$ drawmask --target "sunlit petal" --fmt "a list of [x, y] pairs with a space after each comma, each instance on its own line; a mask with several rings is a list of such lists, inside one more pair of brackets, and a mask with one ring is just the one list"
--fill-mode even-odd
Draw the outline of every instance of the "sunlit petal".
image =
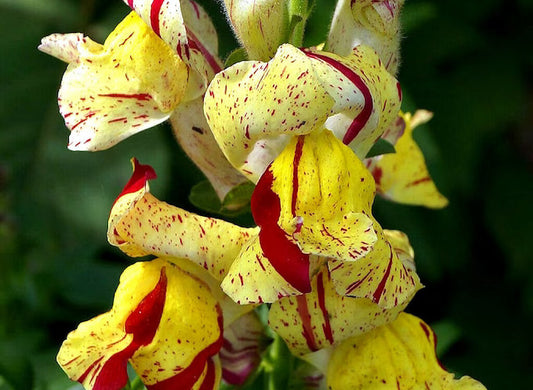
[[395, 118], [399, 109], [401, 95], [397, 81], [384, 69], [374, 51], [367, 46], [358, 46], [347, 57], [311, 50], [301, 50], [285, 43], [278, 50], [274, 58], [268, 63], [247, 61], [238, 63], [218, 74], [210, 85], [205, 100], [205, 109], [207, 120], [222, 150], [231, 163], [255, 183], [268, 165], [283, 149], [291, 136], [302, 135], [327, 128], [352, 148], [361, 159]]

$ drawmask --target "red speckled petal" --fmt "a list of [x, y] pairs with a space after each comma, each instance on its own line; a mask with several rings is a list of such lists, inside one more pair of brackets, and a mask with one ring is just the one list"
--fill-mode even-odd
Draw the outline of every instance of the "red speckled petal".
[[133, 11], [117, 27], [110, 35], [103, 46], [77, 34], [55, 35], [45, 38], [41, 47], [44, 51], [70, 62], [62, 81], [58, 96], [59, 109], [67, 127], [71, 130], [68, 147], [72, 150], [104, 150], [130, 136], [164, 121], [169, 117], [171, 111], [184, 97], [187, 85], [188, 75], [187, 67], [146, 25]]
[[[148, 192], [147, 185], [135, 192], [130, 192], [120, 196], [115, 202], [111, 211], [108, 224], [108, 241], [119, 248], [130, 256], [137, 257], [152, 254], [163, 257], [186, 258], [206, 269], [218, 280], [222, 280], [227, 273], [233, 261], [245, 243], [257, 234], [257, 229], [242, 228], [225, 221], [212, 218], [202, 217], [159, 200]], [[134, 170], [133, 177], [140, 176]]]
[[368, 298], [382, 307], [387, 309], [403, 305], [410, 300], [416, 291], [421, 288], [419, 278], [415, 271], [411, 248], [406, 235], [400, 232], [383, 230], [379, 227], [375, 230], [379, 237], [372, 251], [361, 261], [349, 262], [343, 262], [336, 260], [329, 260], [328, 265], [335, 288], [339, 294], [348, 296]]
[[290, 136], [304, 135], [327, 128], [347, 144], [362, 158], [395, 118], [399, 110], [401, 98], [398, 83], [385, 69], [372, 49], [365, 46], [356, 47], [347, 57], [311, 50], [300, 50], [288, 44], [280, 46], [274, 58], [267, 63], [249, 61], [237, 63], [217, 75], [209, 86], [205, 99], [206, 118], [222, 150], [230, 162], [251, 180], [255, 182], [286, 145]]
[[218, 50], [218, 39], [215, 28], [206, 12], [196, 2], [188, 0], [124, 0], [152, 29], [170, 48], [176, 52], [179, 56], [192, 70], [187, 97], [189, 101], [202, 96], [214, 74], [221, 70], [221, 63], [217, 56]]
[[337, 344], [350, 337], [361, 334], [394, 320], [400, 311], [404, 309], [408, 302], [390, 309], [386, 309], [365, 298], [355, 298], [339, 295], [330, 279], [328, 271], [326, 267], [313, 279], [312, 292], [299, 296], [285, 297], [272, 304], [269, 316], [269, 324], [286, 342], [292, 353], [300, 356]]
[[348, 339], [333, 351], [327, 371], [327, 389], [336, 390], [368, 389], [381, 388], [405, 389], [476, 390], [487, 390], [481, 383], [467, 376], [458, 379], [454, 379], [454, 374], [445, 371], [438, 361], [435, 353], [436, 336], [427, 324], [418, 318], [402, 312], [395, 321], [365, 334]]
[[371, 158], [367, 163], [376, 181], [378, 192], [386, 198], [400, 203], [423, 206], [433, 208], [441, 208], [449, 204], [447, 200], [438, 190], [428, 171], [423, 154], [412, 135], [414, 128], [430, 120], [433, 114], [428, 111], [418, 109], [412, 117], [409, 113], [401, 114], [400, 118], [405, 124], [405, 130], [395, 145], [396, 152]]
[[[354, 261], [362, 258], [371, 251], [376, 238], [373, 228], [374, 222], [371, 216], [371, 206], [374, 195], [374, 184], [371, 176], [354, 153], [328, 130], [320, 132], [316, 131], [308, 135], [294, 138], [272, 164], [256, 187], [257, 208], [251, 208], [256, 222], [261, 227], [260, 238], [263, 233], [263, 225], [272, 224], [284, 233], [262, 244], [266, 256], [270, 259], [267, 246], [276, 246], [273, 242], [279, 242], [283, 239], [298, 247], [301, 252], [334, 258], [344, 261]], [[278, 208], [270, 207], [270, 215], [260, 209], [269, 197], [277, 202]], [[262, 186], [263, 177], [271, 176], [270, 185]]]
[[256, 232], [256, 236], [245, 244], [229, 270], [221, 285], [223, 291], [236, 302], [240, 304], [245, 304], [269, 302], [273, 302], [282, 297], [302, 293], [298, 289], [291, 285], [276, 269], [264, 255], [260, 243], [259, 238]]

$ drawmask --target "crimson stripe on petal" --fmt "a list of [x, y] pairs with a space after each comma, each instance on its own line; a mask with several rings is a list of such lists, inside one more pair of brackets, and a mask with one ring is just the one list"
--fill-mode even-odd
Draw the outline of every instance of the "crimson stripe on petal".
[[269, 168], [265, 172], [257, 184], [252, 196], [251, 203], [252, 214], [257, 225], [261, 227], [259, 237], [264, 256], [269, 260], [272, 265], [281, 276], [294, 287], [303, 293], [311, 291], [311, 285], [309, 275], [309, 255], [302, 253], [298, 246], [287, 238], [286, 234], [277, 224], [281, 211], [280, 198], [272, 191], [273, 175]]
[[198, 353], [188, 367], [176, 375], [154, 384], [146, 386], [148, 390], [176, 390], [174, 389], [187, 390], [192, 389], [200, 377], [209, 359], [214, 355], [218, 353], [222, 346], [223, 342], [223, 319], [220, 307], [217, 304], [218, 318], [218, 324], [220, 332], [219, 338], [213, 343]]
[[133, 193], [138, 191], [142, 189], [146, 184], [148, 180], [156, 179], [157, 177], [154, 169], [149, 165], [140, 164], [136, 158], [133, 158], [132, 160], [134, 167], [132, 175], [128, 182], [125, 186], [123, 190], [119, 195], [115, 201], [115, 203], [121, 197], [129, 193]]
[[151, 5], [150, 14], [150, 23], [153, 31], [160, 37], [160, 33], [159, 16], [162, 5], [165, 0], [154, 0]]
[[308, 50], [303, 50], [305, 54], [309, 57], [321, 60], [339, 71], [351, 81], [362, 94], [364, 99], [364, 104], [363, 109], [353, 120], [347, 130], [342, 140], [344, 144], [348, 144], [352, 142], [369, 120], [373, 110], [373, 104], [371, 92], [360, 76], [356, 74], [353, 70], [341, 63], [327, 56], [312, 52]]

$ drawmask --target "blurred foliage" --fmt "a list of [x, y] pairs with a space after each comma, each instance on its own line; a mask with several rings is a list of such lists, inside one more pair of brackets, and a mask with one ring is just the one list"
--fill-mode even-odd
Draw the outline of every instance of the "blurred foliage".
[[[473, 376], [491, 389], [523, 388], [533, 381], [533, 350], [531, 331], [533, 324], [533, 209], [531, 198], [533, 191], [533, 72], [532, 30], [533, 4], [531, 0], [488, 0], [481, 2], [407, 0], [404, 13], [403, 61], [399, 77], [404, 89], [404, 111], [425, 108], [435, 112], [434, 119], [414, 134], [426, 154], [430, 170], [442, 191], [451, 200], [449, 208], [439, 211], [398, 205], [376, 199], [375, 214], [384, 227], [400, 229], [408, 233], [415, 251], [419, 272], [427, 287], [419, 293], [408, 309], [433, 324], [440, 339], [439, 354], [450, 370]], [[131, 173], [129, 159], [133, 156], [155, 168], [160, 178], [152, 182], [152, 192], [162, 199], [191, 210], [197, 210], [188, 200], [190, 189], [204, 178], [182, 153], [165, 125], [143, 132], [106, 151], [93, 154], [67, 151], [68, 132], [57, 110], [56, 95], [65, 64], [36, 50], [41, 37], [51, 33], [84, 31], [100, 43], [129, 10], [119, 0], [0, 0], [1, 61], [0, 73], [0, 389], [81, 389], [68, 380], [53, 360], [61, 342], [78, 323], [108, 309], [121, 271], [132, 261], [106, 243], [106, 225], [109, 208]], [[305, 44], [318, 44], [324, 39], [334, 5], [333, 1], [320, 0], [310, 20]], [[213, 17], [220, 33], [221, 51], [225, 57], [237, 46], [217, 1], [200, 1]], [[250, 222], [249, 214], [241, 220]]]

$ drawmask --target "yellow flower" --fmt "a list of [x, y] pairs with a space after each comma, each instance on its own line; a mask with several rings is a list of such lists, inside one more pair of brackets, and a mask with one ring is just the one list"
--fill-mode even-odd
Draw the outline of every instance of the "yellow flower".
[[[340, 295], [368, 298], [383, 307], [389, 308], [403, 304], [418, 287], [418, 278], [414, 272], [401, 262], [381, 228], [370, 213], [375, 191], [373, 178], [353, 152], [329, 131], [324, 130], [293, 138], [260, 179], [252, 197], [252, 211], [255, 221], [261, 229], [259, 233], [260, 247], [250, 253], [241, 252], [240, 256], [250, 259], [261, 255], [300, 293], [311, 292], [311, 277], [323, 263], [327, 262], [335, 288]], [[234, 263], [239, 265], [239, 257]]]
[[467, 376], [454, 380], [454, 375], [445, 371], [438, 361], [435, 353], [436, 337], [428, 325], [416, 317], [402, 312], [395, 321], [364, 334], [348, 339], [333, 350], [327, 371], [327, 381], [328, 389], [334, 390], [381, 389], [402, 389], [425, 390], [429, 389], [456, 390], [486, 390], [482, 384]]
[[219, 145], [231, 164], [255, 183], [267, 167], [283, 149], [292, 137], [307, 134], [327, 128], [352, 149], [360, 158], [364, 158], [371, 147], [396, 117], [400, 107], [401, 93], [398, 82], [386, 71], [375, 52], [369, 46], [359, 45], [345, 57], [312, 49], [299, 49], [288, 44], [281, 45], [273, 59], [266, 63], [255, 61], [240, 62], [217, 74], [207, 90], [204, 108], [208, 122]]
[[74, 331], [70, 333], [60, 349], [57, 360], [70, 378], [79, 382], [87, 389], [119, 390], [127, 384], [127, 362], [129, 361], [148, 389], [195, 388], [216, 389], [221, 377], [220, 363], [216, 355], [222, 346], [222, 334], [223, 320], [220, 306], [207, 285], [196, 276], [163, 259], [157, 259], [152, 261], [137, 263], [127, 268], [122, 275], [112, 309], [108, 312], [83, 323]]
[[60, 111], [65, 120], [66, 126], [71, 130], [68, 149], [94, 151], [106, 149], [128, 137], [169, 119], [179, 143], [185, 151], [212, 183], [220, 198], [224, 197], [229, 190], [245, 179], [228, 164], [215, 141], [203, 114], [203, 95], [214, 74], [221, 70], [221, 63], [217, 56], [218, 40], [215, 30], [205, 11], [194, 2], [187, 0], [168, 2], [141, 0], [127, 3], [139, 13], [132, 12], [125, 18], [101, 45], [80, 34], [54, 34], [44, 38], [39, 49], [69, 63], [63, 78], [58, 97]]
[[418, 205], [434, 208], [444, 208], [448, 203], [447, 199], [439, 192], [429, 174], [422, 152], [414, 140], [412, 134], [414, 129], [421, 124], [425, 123], [431, 119], [433, 113], [423, 110], [417, 110], [412, 117], [410, 113], [400, 114], [396, 123], [395, 137], [392, 133], [387, 135], [395, 146], [395, 153], [392, 153], [374, 157], [365, 161], [376, 182], [377, 190], [381, 195], [388, 199], [405, 204]]

